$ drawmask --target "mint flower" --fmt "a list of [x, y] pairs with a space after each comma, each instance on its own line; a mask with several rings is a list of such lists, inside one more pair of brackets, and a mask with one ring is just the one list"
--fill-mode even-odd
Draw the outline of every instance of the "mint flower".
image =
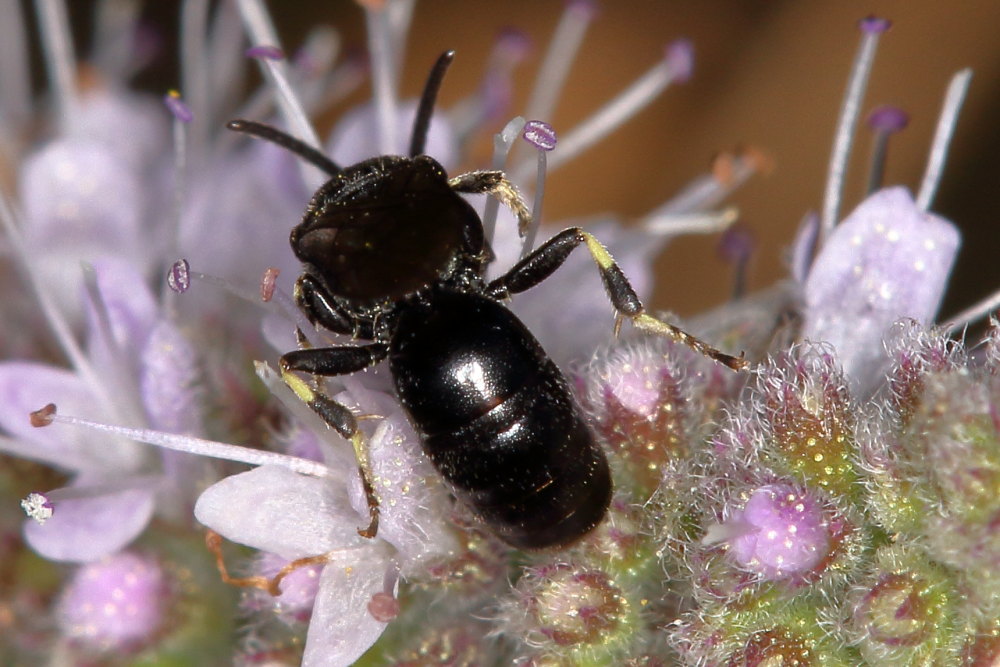
[[199, 470], [196, 464], [168, 451], [161, 455], [135, 443], [76, 429], [34, 429], [26, 416], [46, 403], [58, 401], [65, 409], [116, 422], [145, 424], [174, 431], [194, 433], [201, 429], [197, 405], [197, 372], [194, 352], [175, 326], [162, 316], [138, 272], [122, 260], [104, 260], [89, 272], [87, 356], [81, 359], [76, 372], [36, 362], [8, 361], [0, 363], [0, 424], [12, 437], [0, 441], [0, 449], [54, 466], [72, 475], [70, 486], [45, 493], [45, 506], [52, 514], [43, 520], [24, 523], [26, 541], [42, 555], [59, 561], [85, 562], [108, 556], [126, 546], [142, 532], [156, 511], [176, 514], [186, 509], [185, 497], [177, 492], [189, 488], [185, 476]]
[[[299, 45], [284, 44], [261, 1], [181, 4], [178, 90], [141, 93], [131, 83], [157, 52], [137, 3], [101, 3], [90, 53], [74, 50], [62, 1], [36, 2], [37, 40], [16, 8], [0, 28], [11, 48], [0, 71], [0, 135], [13, 186], [0, 194], [5, 253], [15, 271], [5, 274], [3, 310], [20, 324], [0, 341], [0, 580], [6, 585], [0, 662], [85, 664], [110, 662], [338, 665], [506, 664], [539, 665], [986, 664], [1000, 653], [998, 390], [999, 328], [994, 320], [982, 345], [955, 335], [998, 307], [993, 297], [940, 324], [936, 318], [961, 241], [956, 225], [932, 209], [971, 72], [958, 72], [949, 85], [924, 178], [911, 186], [884, 183], [890, 143], [905, 140], [906, 111], [882, 106], [868, 116], [874, 144], [867, 194], [854, 207], [842, 195], [868, 79], [890, 22], [873, 16], [860, 21], [860, 43], [834, 138], [824, 195], [790, 243], [789, 281], [748, 293], [747, 269], [757, 258], [753, 231], [725, 201], [767, 162], [754, 150], [717, 156], [711, 169], [628, 225], [611, 213], [558, 222], [546, 211], [547, 176], [607, 137], [661, 94], [690, 95], [684, 84], [698, 77], [692, 42], [675, 38], [637, 79], [614, 90], [590, 90], [576, 127], [552, 122], [588, 28], [602, 17], [593, 2], [569, 1], [550, 41], [535, 52], [516, 29], [497, 35], [480, 82], [434, 112], [425, 149], [452, 174], [474, 168], [504, 169], [540, 225], [522, 229], [510, 208], [484, 196], [469, 196], [489, 235], [495, 277], [563, 227], [581, 225], [607, 245], [642, 299], [653, 289], [652, 262], [676, 234], [725, 232], [718, 251], [732, 268], [733, 299], [690, 320], [687, 329], [713, 345], [745, 355], [751, 371], [736, 373], [678, 343], [625, 328], [618, 334], [593, 261], [584, 252], [509, 304], [566, 374], [613, 471], [614, 495], [602, 523], [559, 551], [519, 552], [504, 544], [448, 494], [396, 398], [385, 367], [332, 378], [300, 377], [358, 415], [381, 514], [377, 536], [360, 535], [371, 519], [354, 448], [307, 407], [272, 368], [280, 355], [297, 348], [352, 344], [310, 323], [293, 302], [297, 265], [287, 235], [325, 176], [284, 149], [224, 130], [232, 117], [270, 122], [343, 166], [380, 154], [406, 154], [417, 102], [400, 98], [413, 68], [403, 48], [415, 9], [405, 0], [361, 4], [369, 31], [366, 57], [341, 49], [334, 28], [317, 25]], [[32, 97], [27, 55], [15, 47], [27, 35], [41, 47], [47, 84]], [[520, 107], [518, 64], [537, 55], [537, 80]], [[368, 79], [372, 98], [348, 110], [333, 109]], [[309, 119], [330, 118], [337, 117], [329, 133], [318, 133]]]
[[129, 552], [121, 552], [111, 557], [88, 564], [77, 570], [59, 602], [58, 620], [61, 630], [69, 640], [83, 645], [88, 649], [102, 651], [135, 651], [154, 637], [166, 623], [171, 591], [168, 576], [157, 561]]
[[845, 372], [860, 388], [871, 389], [885, 372], [885, 358], [881, 343], [892, 324], [903, 319], [912, 319], [924, 325], [931, 323], [937, 312], [959, 247], [959, 233], [949, 221], [919, 209], [907, 190], [897, 187], [876, 191], [836, 226], [813, 263], [803, 286], [805, 305], [804, 338], [832, 343]]
[[816, 499], [802, 493], [789, 485], [769, 485], [754, 490], [741, 511], [736, 512], [729, 522], [740, 534], [732, 539], [730, 549], [732, 556], [740, 565], [770, 578], [776, 578], [807, 572], [819, 563], [828, 554], [830, 539], [823, 511]]

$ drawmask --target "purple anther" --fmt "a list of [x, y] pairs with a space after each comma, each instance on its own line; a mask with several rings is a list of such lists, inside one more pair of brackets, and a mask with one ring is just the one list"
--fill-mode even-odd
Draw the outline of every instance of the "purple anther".
[[174, 117], [178, 120], [184, 123], [190, 123], [193, 119], [193, 113], [190, 108], [182, 99], [176, 90], [171, 90], [164, 96], [163, 100], [165, 105]]
[[890, 20], [881, 18], [874, 16], [869, 16], [859, 20], [859, 29], [866, 34], [880, 34], [885, 32], [890, 28], [892, 24]]
[[187, 259], [180, 259], [173, 264], [168, 272], [167, 279], [168, 287], [173, 291], [177, 293], [184, 293], [190, 288], [190, 268]]
[[723, 260], [736, 264], [746, 261], [751, 255], [756, 244], [756, 239], [750, 228], [742, 224], [733, 224], [720, 237], [716, 249], [719, 255]]
[[244, 55], [249, 58], [273, 60], [283, 60], [285, 56], [284, 52], [278, 47], [270, 45], [256, 45], [245, 50]]
[[555, 146], [557, 142], [556, 134], [554, 128], [549, 124], [542, 121], [532, 120], [526, 123], [522, 133], [522, 137], [536, 148], [546, 151], [551, 151]]
[[578, 12], [583, 16], [591, 20], [596, 14], [598, 10], [598, 4], [593, 0], [567, 0], [566, 5], [566, 10], [569, 11]]
[[667, 45], [665, 53], [666, 60], [673, 74], [673, 81], [680, 83], [687, 82], [691, 77], [693, 70], [693, 45], [691, 41], [687, 39], [679, 39]]
[[909, 122], [909, 115], [901, 108], [890, 105], [883, 105], [872, 110], [867, 119], [867, 123], [872, 130], [889, 134], [897, 132], [906, 128]]
[[511, 27], [504, 27], [500, 31], [497, 37], [495, 49], [506, 60], [513, 62], [520, 62], [529, 54], [532, 48], [532, 42], [529, 36], [521, 30]]

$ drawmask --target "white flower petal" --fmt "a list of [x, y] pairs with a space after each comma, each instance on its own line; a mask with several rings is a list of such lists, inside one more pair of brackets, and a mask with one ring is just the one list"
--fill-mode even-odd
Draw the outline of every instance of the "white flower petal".
[[58, 502], [51, 517], [42, 525], [32, 519], [24, 523], [24, 534], [27, 542], [37, 553], [51, 560], [67, 562], [90, 562], [119, 551], [130, 543], [144, 530], [152, 515], [154, 507], [154, 489], [132, 489], [95, 497], [66, 500]]
[[364, 545], [366, 541], [357, 534], [357, 528], [367, 524], [367, 517], [360, 517], [349, 505], [342, 483], [336, 480], [307, 477], [278, 466], [262, 466], [248, 472], [228, 477], [206, 489], [195, 503], [195, 516], [200, 522], [232, 541], [276, 554], [289, 560], [322, 554], [333, 550]]
[[375, 620], [368, 611], [368, 604], [374, 594], [383, 590], [386, 562], [376, 558], [359, 558], [357, 553], [347, 553], [326, 565], [322, 574], [308, 631], [302, 665], [306, 667], [338, 667], [351, 665], [371, 647], [384, 631], [386, 624]]
[[[0, 427], [12, 435], [19, 445], [33, 445], [29, 448], [18, 446], [18, 455], [47, 463], [74, 472], [90, 472], [105, 476], [134, 471], [148, 459], [149, 449], [135, 443], [63, 424], [54, 424], [41, 428], [30, 426], [29, 413], [53, 402], [63, 414], [85, 415], [98, 420], [103, 416], [97, 409], [93, 395], [78, 376], [66, 370], [38, 363], [13, 361], [0, 363]], [[4, 449], [4, 442], [0, 440], [0, 449]]]
[[83, 139], [59, 139], [51, 142], [24, 160], [20, 188], [20, 200], [24, 209], [25, 229], [25, 244], [46, 288], [57, 300], [62, 311], [74, 317], [80, 313], [79, 289], [82, 284], [81, 261], [92, 261], [105, 256], [126, 256], [141, 266], [147, 266], [154, 248], [142, 240], [141, 217], [144, 195], [138, 176], [126, 162], [97, 142]]
[[803, 337], [815, 341], [825, 341], [834, 345], [846, 374], [866, 386], [887, 360], [881, 342], [890, 326], [901, 319], [911, 318], [923, 324], [929, 323], [937, 312], [960, 242], [958, 231], [950, 221], [918, 209], [906, 188], [897, 187], [878, 191], [864, 201], [834, 230], [814, 262], [804, 286], [806, 307]]
[[[375, 488], [380, 500], [381, 515], [378, 537], [393, 545], [409, 565], [453, 550], [458, 547], [446, 518], [450, 513], [448, 497], [442, 486], [435, 483], [437, 476], [430, 462], [421, 450], [417, 437], [402, 411], [398, 409], [379, 423], [369, 443], [369, 449]], [[366, 499], [359, 477], [350, 486], [352, 504], [357, 511], [366, 511]]]

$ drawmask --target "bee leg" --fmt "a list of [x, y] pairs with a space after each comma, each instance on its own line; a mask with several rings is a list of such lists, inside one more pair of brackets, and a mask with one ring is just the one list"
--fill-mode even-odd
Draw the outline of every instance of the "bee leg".
[[501, 276], [487, 285], [487, 294], [493, 298], [501, 299], [526, 290], [542, 282], [561, 266], [575, 248], [585, 244], [599, 271], [608, 296], [617, 314], [615, 328], [617, 334], [623, 318], [629, 318], [638, 329], [673, 339], [718, 362], [738, 371], [747, 366], [745, 358], [726, 354], [676, 327], [647, 314], [636, 293], [621, 269], [607, 250], [594, 236], [579, 228], [569, 228], [555, 235]]
[[322, 418], [326, 424], [352, 443], [370, 514], [370, 525], [366, 528], [358, 529], [359, 535], [372, 539], [377, 533], [379, 517], [379, 500], [374, 488], [367, 441], [358, 427], [357, 419], [350, 409], [312, 387], [294, 372], [302, 372], [324, 376], [346, 375], [377, 364], [387, 356], [388, 348], [385, 344], [375, 343], [366, 345], [307, 349], [292, 351], [281, 357], [280, 364], [282, 379], [306, 405]]

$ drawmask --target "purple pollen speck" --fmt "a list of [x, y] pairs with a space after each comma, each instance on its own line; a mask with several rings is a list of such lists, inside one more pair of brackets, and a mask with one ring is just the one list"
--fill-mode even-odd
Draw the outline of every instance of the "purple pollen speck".
[[504, 54], [508, 58], [515, 61], [519, 61], [524, 59], [532, 49], [532, 42], [529, 36], [524, 32], [515, 28], [507, 27], [500, 31], [497, 38], [498, 47]]
[[719, 255], [727, 262], [738, 263], [746, 260], [751, 254], [755, 245], [755, 239], [753, 233], [745, 224], [735, 224], [730, 227], [722, 234], [716, 247]]
[[536, 148], [546, 151], [550, 151], [556, 146], [557, 140], [554, 128], [549, 124], [542, 121], [532, 120], [526, 123], [523, 130], [522, 137]]
[[867, 119], [867, 123], [872, 130], [879, 132], [892, 133], [900, 131], [908, 126], [909, 120], [909, 115], [901, 108], [890, 105], [882, 105], [872, 110]]
[[177, 293], [184, 293], [190, 288], [190, 275], [189, 264], [186, 259], [180, 259], [173, 264], [167, 275], [167, 282], [170, 289]]
[[273, 60], [283, 60], [285, 56], [284, 52], [278, 47], [270, 45], [256, 45], [245, 50], [244, 55], [249, 58]]
[[163, 98], [165, 105], [174, 117], [178, 120], [184, 123], [190, 123], [193, 119], [193, 113], [190, 108], [182, 99], [179, 93], [175, 90], [170, 90]]
[[892, 24], [889, 20], [873, 16], [869, 16], [859, 21], [859, 29], [866, 34], [880, 34], [885, 32], [890, 28]]
[[688, 81], [692, 75], [693, 71], [693, 67], [694, 51], [692, 42], [687, 39], [679, 39], [667, 45], [665, 52], [665, 57], [673, 74], [673, 80], [679, 83], [683, 83]]

